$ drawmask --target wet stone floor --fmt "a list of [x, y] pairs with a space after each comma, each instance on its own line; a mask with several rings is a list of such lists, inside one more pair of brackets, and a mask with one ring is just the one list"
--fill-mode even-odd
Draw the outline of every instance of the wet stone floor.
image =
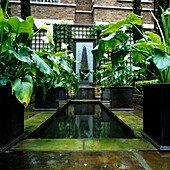
[[4, 170], [6, 169], [11, 170], [18, 169], [16, 170], [23, 169], [23, 170], [30, 169], [42, 169], [49, 170], [47, 169], [72, 170], [99, 170], [104, 169], [108, 170], [115, 169], [126, 169], [137, 170], [144, 169], [144, 167], [138, 162], [136, 158], [133, 154], [132, 152], [124, 151], [85, 151], [81, 152], [77, 151], [66, 151], [62, 152], [58, 151], [52, 152], [48, 152], [26, 151], [15, 151], [13, 152], [12, 152], [1, 154], [0, 161], [0, 169]]
[[[134, 130], [138, 138], [134, 139], [106, 139], [100, 140], [96, 139], [90, 140], [75, 140], [61, 139], [57, 140], [41, 139], [26, 139], [13, 146], [10, 150], [0, 154], [0, 170], [27, 170], [31, 169], [46, 170], [50, 169], [51, 170], [55, 169], [58, 170], [99, 170], [103, 169], [110, 170], [124, 170], [128, 169], [133, 170], [138, 170], [142, 169], [151, 170], [149, 169], [158, 170], [170, 170], [170, 152], [160, 152], [155, 149], [148, 141], [141, 136], [142, 127], [143, 109], [141, 105], [134, 105], [134, 112], [114, 112], [118, 117], [130, 127]], [[32, 111], [33, 105], [32, 105], [26, 109], [24, 118], [25, 120], [25, 132], [29, 134], [55, 113], [51, 112], [42, 112], [40, 113]]]

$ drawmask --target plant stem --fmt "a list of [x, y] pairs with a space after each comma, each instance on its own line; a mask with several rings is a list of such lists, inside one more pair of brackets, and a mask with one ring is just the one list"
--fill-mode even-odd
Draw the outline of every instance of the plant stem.
[[162, 30], [158, 21], [152, 12], [151, 13], [152, 15], [157, 24], [161, 34], [164, 46], [165, 45], [166, 46], [165, 38], [163, 34]]
[[132, 23], [131, 24], [136, 30], [137, 28], [137, 30], [145, 40], [147, 43], [148, 41], [142, 32]]

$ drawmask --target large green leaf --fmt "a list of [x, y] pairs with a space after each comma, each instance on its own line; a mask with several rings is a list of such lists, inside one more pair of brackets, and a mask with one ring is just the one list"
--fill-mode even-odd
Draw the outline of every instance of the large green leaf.
[[120, 32], [119, 32], [111, 34], [108, 36], [104, 38], [100, 39], [99, 44], [99, 45], [95, 47], [92, 51], [93, 54], [97, 63], [98, 65], [100, 61], [103, 57], [106, 49], [107, 50], [111, 50], [115, 48], [117, 46], [124, 43], [124, 42], [128, 41], [129, 37], [127, 34], [122, 31]]
[[62, 59], [61, 63], [61, 67], [65, 70], [71, 75], [73, 71], [72, 68], [66, 60]]
[[65, 51], [63, 52], [61, 51], [56, 53], [52, 56], [63, 56], [61, 55], [66, 54], [71, 51]]
[[170, 55], [167, 55], [165, 52], [158, 49], [154, 49], [153, 54], [153, 61], [159, 70], [162, 71], [166, 69], [166, 68], [170, 66]]
[[11, 79], [10, 81], [11, 75], [7, 73], [3, 73], [5, 74], [0, 74], [0, 86], [5, 86], [7, 83], [11, 81]]
[[146, 31], [146, 33], [147, 33], [150, 40], [154, 43], [162, 44], [161, 37], [159, 35], [149, 31]]
[[27, 62], [27, 63], [31, 64], [32, 62], [28, 55], [29, 55], [29, 53], [31, 50], [27, 47], [21, 47], [23, 48], [18, 47], [18, 52], [15, 50], [14, 50], [12, 46], [9, 46], [9, 50], [8, 50], [10, 54], [12, 54], [19, 60], [23, 62]]
[[38, 56], [34, 51], [31, 55], [33, 59], [36, 64], [37, 67], [42, 73], [47, 74], [51, 76], [53, 76], [53, 72], [51, 68], [47, 65], [45, 61]]
[[12, 28], [13, 32], [18, 33], [19, 28], [20, 24], [20, 21], [18, 17], [10, 17], [8, 20], [8, 25], [9, 23]]
[[20, 79], [16, 79], [13, 85], [13, 90], [15, 91], [15, 95], [18, 100], [25, 106], [23, 107], [27, 107], [30, 101], [31, 96], [33, 91], [33, 84], [32, 77], [30, 75], [26, 75], [23, 81]]
[[21, 21], [20, 26], [18, 32], [19, 33], [28, 33], [29, 36], [27, 37], [31, 40], [33, 36], [33, 24], [29, 22], [26, 20], [22, 22]]
[[102, 44], [99, 45], [101, 46], [97, 45], [92, 51], [92, 53], [95, 59], [97, 65], [99, 65], [100, 61], [104, 56], [103, 56], [105, 52], [105, 44], [104, 43]]
[[142, 22], [142, 17], [141, 17], [137, 15], [132, 12], [130, 14], [124, 21], [125, 24], [132, 24], [130, 23], [138, 25], [142, 25], [143, 21]]
[[32, 39], [33, 33], [33, 17], [31, 16], [29, 16], [25, 21], [17, 17], [10, 17], [8, 20], [8, 25], [9, 23], [12, 28], [12, 31], [16, 33], [17, 34], [23, 33], [27, 33], [28, 34], [28, 38], [31, 39]]
[[122, 32], [119, 32], [111, 34], [110, 35], [106, 37], [101, 39], [101, 41], [99, 41], [99, 45], [103, 43], [105, 43], [105, 49], [110, 50], [111, 50], [116, 47], [116, 46], [126, 42], [129, 38], [129, 37], [125, 32], [121, 31]]
[[149, 54], [152, 55], [152, 50], [153, 52], [152, 45], [152, 44], [149, 45], [148, 43], [142, 40], [139, 40], [141, 41], [137, 41], [139, 42], [131, 46], [136, 48], [134, 49], [133, 50], [133, 61], [134, 65], [139, 64], [137, 63], [142, 63], [142, 61], [147, 57], [145, 56], [149, 57]]
[[126, 49], [126, 45], [121, 48], [117, 48], [119, 49], [112, 51], [111, 56], [112, 63], [112, 67], [114, 70], [117, 69], [117, 68], [122, 61], [123, 63], [123, 61], [125, 57], [129, 52], [127, 48]]
[[142, 20], [140, 16], [136, 15], [132, 12], [126, 19], [119, 21], [116, 22], [118, 23], [110, 23], [108, 28], [103, 31], [102, 32], [103, 36], [105, 34], [109, 34], [119, 31], [120, 28], [124, 25], [129, 24], [133, 24], [142, 25]]
[[54, 49], [55, 45], [54, 46], [53, 35], [53, 27], [49, 25], [46, 25], [46, 22], [35, 19], [34, 20], [35, 26], [40, 30], [46, 30], [47, 31], [46, 36], [47, 37], [43, 39], [48, 40], [47, 42], [50, 44], [50, 48], [53, 49]]

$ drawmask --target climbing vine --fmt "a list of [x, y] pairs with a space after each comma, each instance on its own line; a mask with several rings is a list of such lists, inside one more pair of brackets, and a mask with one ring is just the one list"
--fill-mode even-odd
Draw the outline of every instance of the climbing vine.
[[56, 46], [56, 49], [54, 50], [59, 51], [61, 50], [61, 46], [62, 42], [66, 44], [70, 44], [68, 45], [68, 49], [70, 49], [71, 51], [73, 43], [73, 39], [71, 33], [71, 26], [68, 24], [64, 23], [62, 24], [55, 24], [53, 25], [54, 35], [54, 42]]
[[97, 33], [98, 39], [102, 38], [100, 36], [102, 35], [100, 35], [102, 31], [103, 30], [107, 28], [108, 28], [108, 24], [106, 25], [101, 24], [98, 26], [94, 25], [92, 28], [91, 36], [95, 36]]

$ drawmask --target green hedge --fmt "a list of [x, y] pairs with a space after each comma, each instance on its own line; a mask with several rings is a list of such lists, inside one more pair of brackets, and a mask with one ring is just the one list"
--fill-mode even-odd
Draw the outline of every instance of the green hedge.
[[139, 94], [143, 94], [143, 91], [142, 84], [155, 84], [160, 82], [157, 80], [146, 80], [144, 81], [139, 81], [135, 82], [135, 86], [134, 87], [135, 93]]

